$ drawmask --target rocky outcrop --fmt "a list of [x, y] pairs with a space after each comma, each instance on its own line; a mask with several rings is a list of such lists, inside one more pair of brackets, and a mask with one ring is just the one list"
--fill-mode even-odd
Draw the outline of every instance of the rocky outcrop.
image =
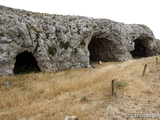
[[[99, 20], [94, 20], [94, 24], [93, 27], [94, 33], [92, 36], [92, 37], [91, 41], [89, 45], [89, 49], [91, 54], [90, 58], [94, 60], [111, 61], [123, 61], [131, 59], [134, 57], [144, 57], [149, 56], [153, 54], [153, 49], [155, 45], [156, 47], [156, 41], [153, 33], [148, 27], [144, 25], [134, 24], [126, 24], [105, 19], [97, 19]], [[141, 51], [142, 55], [137, 54]]]
[[[23, 54], [25, 52], [31, 53], [36, 60], [40, 70], [43, 72], [52, 72], [60, 70], [84, 67], [90, 67], [90, 61], [123, 61], [131, 59], [135, 57], [144, 57], [149, 56], [154, 54], [154, 49], [157, 43], [153, 33], [148, 27], [144, 25], [132, 24], [126, 24], [113, 21], [106, 19], [96, 19], [79, 16], [66, 16], [51, 14], [35, 13], [28, 11], [16, 9], [0, 6], [0, 52], [1, 50], [0, 59], [0, 75], [14, 74], [13, 70], [14, 70], [16, 63], [19, 54]], [[21, 63], [29, 61], [25, 59], [21, 61]]]

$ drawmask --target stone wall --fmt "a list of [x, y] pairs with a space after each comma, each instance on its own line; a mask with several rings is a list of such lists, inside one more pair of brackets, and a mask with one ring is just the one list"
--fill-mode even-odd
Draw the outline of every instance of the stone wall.
[[[148, 27], [144, 25], [134, 24], [126, 24], [109, 20], [110, 19], [96, 19], [79, 16], [66, 16], [51, 14], [35, 13], [28, 11], [16, 9], [0, 6], [0, 66], [0, 75], [14, 74], [13, 70], [15, 66], [16, 60], [16, 56], [26, 51], [32, 53], [36, 60], [39, 67], [42, 72], [54, 72], [59, 70], [77, 68], [86, 67], [90, 67], [90, 61], [96, 61], [100, 60], [105, 61], [123, 61], [133, 59], [133, 56], [139, 55], [136, 51], [142, 50], [146, 56], [154, 55], [157, 42], [152, 31]], [[136, 43], [138, 46], [136, 47]], [[137, 50], [134, 49], [137, 48]]]

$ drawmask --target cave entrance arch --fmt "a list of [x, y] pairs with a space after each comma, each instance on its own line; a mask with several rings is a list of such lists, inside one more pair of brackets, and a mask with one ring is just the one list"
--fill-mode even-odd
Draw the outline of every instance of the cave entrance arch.
[[105, 61], [103, 62], [114, 61], [116, 59], [114, 55], [114, 46], [113, 42], [107, 39], [103, 38], [99, 38], [92, 36], [90, 43], [88, 45], [88, 49], [90, 53], [90, 61], [96, 62], [97, 61]]
[[146, 44], [147, 41], [143, 39], [136, 39], [135, 41], [134, 39], [135, 45], [134, 47], [136, 48], [134, 50], [130, 52], [133, 58], [136, 59], [146, 57], [148, 56], [148, 51], [147, 53], [148, 50]]
[[24, 51], [26, 52], [20, 53], [16, 56], [16, 60], [15, 65], [13, 70], [14, 74], [18, 74], [22, 73], [21, 74], [25, 73], [36, 72], [40, 72], [40, 69], [35, 58], [31, 52], [30, 52]]

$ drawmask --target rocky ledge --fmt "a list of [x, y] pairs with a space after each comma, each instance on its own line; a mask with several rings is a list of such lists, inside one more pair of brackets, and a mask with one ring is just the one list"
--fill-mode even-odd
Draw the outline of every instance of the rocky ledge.
[[65, 16], [52, 14], [38, 13], [22, 10], [10, 8], [4, 6], [0, 6], [0, 68], [0, 75], [13, 75], [19, 69], [23, 66], [27, 67], [32, 64], [39, 70], [43, 72], [54, 72], [59, 70], [77, 68], [86, 67], [90, 67], [90, 61], [123, 61], [128, 60], [139, 57], [145, 57], [157, 54], [157, 42], [151, 29], [144, 25], [136, 24], [125, 24], [120, 22], [116, 22], [108, 19], [95, 19], [86, 17], [78, 16]]

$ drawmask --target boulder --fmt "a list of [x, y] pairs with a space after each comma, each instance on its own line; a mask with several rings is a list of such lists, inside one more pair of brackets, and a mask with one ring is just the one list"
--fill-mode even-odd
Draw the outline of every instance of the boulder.
[[78, 117], [76, 116], [65, 116], [67, 117], [63, 120], [78, 120]]

